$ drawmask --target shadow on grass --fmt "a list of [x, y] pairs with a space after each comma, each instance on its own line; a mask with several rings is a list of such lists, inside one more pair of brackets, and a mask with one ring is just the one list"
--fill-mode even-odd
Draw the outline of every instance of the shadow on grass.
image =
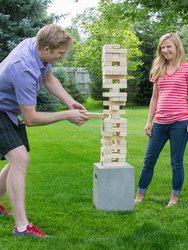
[[105, 231], [104, 236], [98, 237], [93, 237], [85, 239], [69, 239], [73, 245], [77, 246], [77, 249], [111, 249], [117, 250], [115, 249], [122, 250], [126, 249], [131, 250], [131, 249], [142, 250], [162, 250], [183, 249], [178, 247], [177, 238], [179, 242], [182, 235], [172, 234], [168, 233], [164, 231], [158, 226], [151, 223], [144, 223], [143, 225], [135, 229], [134, 233], [124, 236], [118, 236], [114, 237], [114, 236], [105, 237]]

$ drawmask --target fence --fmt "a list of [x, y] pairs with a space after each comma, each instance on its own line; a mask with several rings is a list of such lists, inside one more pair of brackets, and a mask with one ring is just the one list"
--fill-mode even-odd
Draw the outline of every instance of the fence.
[[[72, 80], [77, 86], [80, 91], [85, 97], [89, 97], [90, 95], [90, 82], [91, 82], [89, 74], [84, 68], [78, 67], [79, 68], [71, 67], [58, 67], [60, 68], [55, 67], [54, 70], [63, 71], [61, 72], [65, 73], [66, 77]], [[128, 84], [127, 93], [128, 91], [128, 103], [131, 104], [136, 103], [136, 97], [135, 86], [135, 82], [129, 81]]]
[[[59, 69], [65, 73], [66, 77], [72, 80], [77, 86], [77, 87], [83, 95], [87, 97], [90, 96], [90, 87], [89, 89], [90, 79], [89, 74], [84, 68], [78, 67], [80, 68], [68, 67], [63, 67]], [[57, 68], [56, 69], [57, 71]]]

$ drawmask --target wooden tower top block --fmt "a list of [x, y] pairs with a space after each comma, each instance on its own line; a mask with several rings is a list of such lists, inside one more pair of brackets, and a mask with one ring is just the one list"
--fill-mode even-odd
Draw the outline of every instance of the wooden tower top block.
[[120, 44], [106, 44], [103, 46], [103, 50], [106, 49], [120, 49]]

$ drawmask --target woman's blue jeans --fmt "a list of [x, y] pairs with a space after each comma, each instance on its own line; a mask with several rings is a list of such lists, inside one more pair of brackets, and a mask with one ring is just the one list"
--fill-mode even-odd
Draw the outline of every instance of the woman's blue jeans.
[[168, 140], [170, 141], [171, 166], [172, 168], [172, 194], [178, 196], [181, 191], [184, 179], [184, 168], [183, 161], [185, 149], [188, 137], [187, 128], [188, 121], [186, 120], [184, 121], [180, 121], [169, 124], [160, 124], [154, 123], [152, 130], [152, 137], [149, 139], [144, 160], [144, 164], [142, 169], [138, 186], [138, 192], [144, 194], [146, 191], [152, 179], [154, 171], [154, 168], [160, 153]]

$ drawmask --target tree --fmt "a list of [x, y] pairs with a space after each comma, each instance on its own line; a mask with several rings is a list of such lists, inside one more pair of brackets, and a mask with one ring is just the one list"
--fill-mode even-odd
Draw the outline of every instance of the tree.
[[54, 74], [59, 80], [62, 84], [63, 86], [70, 95], [77, 101], [81, 103], [82, 103], [86, 100], [85, 99], [83, 95], [79, 90], [76, 85], [74, 81], [74, 78], [72, 77], [68, 77], [65, 72], [62, 71], [64, 70], [60, 69], [62, 68], [56, 67], [53, 72]]
[[0, 45], [0, 61], [2, 61], [7, 55], [19, 42], [27, 37], [35, 36], [37, 31], [43, 26], [54, 21], [57, 21], [60, 17], [53, 14], [49, 16], [47, 14], [47, 8], [52, 1], [50, 0], [0, 0], [0, 34], [1, 38]]
[[50, 95], [48, 91], [43, 87], [40, 91], [38, 96], [37, 97], [37, 103], [36, 110], [39, 111], [48, 111], [49, 113], [49, 111], [53, 112], [51, 111], [56, 111], [60, 105], [60, 103], [54, 96]]
[[124, 15], [124, 17], [127, 17], [127, 14], [133, 21], [136, 20], [148, 20], [159, 29], [162, 29], [168, 31], [177, 31], [183, 25], [187, 24], [188, 14], [187, 10], [188, 8], [188, 1], [186, 0], [180, 0], [182, 1], [176, 0], [121, 0], [118, 2], [121, 2]]
[[188, 61], [188, 25], [183, 25], [180, 30], [179, 33], [179, 34], [182, 39], [184, 46], [187, 58]]
[[98, 9], [90, 11], [89, 22], [86, 13], [83, 14], [82, 19], [82, 26], [84, 31], [85, 37], [83, 41], [76, 43], [75, 47], [76, 51], [75, 56], [75, 66], [86, 67], [90, 75], [92, 82], [91, 89], [92, 97], [96, 99], [102, 99], [102, 60], [101, 62], [102, 54], [102, 48], [104, 44], [120, 44], [122, 48], [128, 48], [128, 70], [135, 70], [139, 64], [138, 60], [133, 59], [141, 54], [138, 48], [139, 41], [135, 35], [131, 32], [130, 25], [127, 19], [123, 19], [118, 15], [116, 14], [120, 12], [120, 5], [115, 3], [111, 0], [101, 0]]
[[133, 81], [135, 91], [136, 103], [139, 104], [144, 105], [148, 105], [151, 97], [153, 86], [149, 80], [149, 75], [152, 65], [156, 50], [158, 42], [158, 37], [159, 37], [163, 34], [163, 30], [157, 30], [151, 23], [146, 21], [144, 21], [135, 23], [133, 28], [135, 32], [141, 43], [139, 47], [142, 52], [141, 60], [143, 64], [139, 66], [135, 72], [133, 72], [134, 77], [135, 78], [128, 83], [131, 85]]
[[[47, 14], [47, 8], [52, 1], [50, 0], [0, 0], [0, 34], [1, 38], [0, 45], [0, 61], [2, 61], [13, 48], [22, 40], [28, 37], [35, 36], [38, 30], [43, 26], [47, 24], [58, 20], [61, 17], [53, 14], [49, 16]], [[37, 109], [45, 111], [53, 111], [57, 108], [58, 104], [56, 99], [53, 98], [43, 89], [39, 92]]]
[[135, 86], [135, 90], [136, 102], [139, 104], [148, 104], [151, 96], [152, 90], [152, 85], [149, 81], [149, 73], [151, 68], [158, 42], [159, 37], [164, 34], [171, 31], [178, 32], [182, 37], [186, 50], [188, 50], [187, 47], [188, 38], [187, 37], [187, 25], [182, 25], [187, 23], [188, 11], [187, 13], [188, 2], [183, 0], [184, 1], [164, 0], [122, 0], [120, 4], [122, 5], [120, 14], [125, 18], [129, 18], [131, 24], [132, 30], [140, 40], [141, 44], [139, 48], [142, 52], [142, 56], [141, 59], [143, 63], [138, 67], [136, 72], [133, 72], [134, 77], [135, 78], [129, 81], [129, 85]]
[[57, 68], [58, 66], [61, 67], [72, 67], [73, 65], [75, 53], [76, 53], [74, 44], [81, 41], [81, 38], [77, 27], [73, 26], [72, 26], [70, 27], [69, 27], [65, 29], [70, 35], [73, 41], [73, 45], [72, 46], [68, 52], [63, 60], [57, 63], [56, 64]]
[[[102, 87], [101, 53], [102, 47], [105, 43], [120, 43], [122, 47], [127, 47], [129, 52], [128, 57], [128, 61], [129, 75], [134, 76], [128, 81], [128, 86], [134, 87], [134, 92], [136, 97], [136, 101], [140, 104], [148, 104], [152, 90], [152, 85], [149, 81], [149, 74], [159, 38], [163, 34], [171, 31], [178, 32], [182, 37], [188, 55], [188, 49], [187, 44], [188, 40], [187, 23], [188, 11], [187, 13], [188, 4], [187, 0], [120, 0], [115, 2], [111, 0], [100, 0], [98, 9], [91, 9], [86, 11], [81, 15], [77, 16], [77, 20], [74, 24], [78, 27], [82, 27], [82, 31], [84, 34], [84, 39], [77, 42], [75, 46], [75, 54], [71, 58], [75, 58], [75, 66], [85, 66], [90, 73], [92, 81], [92, 96], [97, 99], [101, 99]], [[140, 58], [140, 53], [139, 48], [142, 52], [142, 56]], [[138, 61], [142, 60], [142, 64]]]

